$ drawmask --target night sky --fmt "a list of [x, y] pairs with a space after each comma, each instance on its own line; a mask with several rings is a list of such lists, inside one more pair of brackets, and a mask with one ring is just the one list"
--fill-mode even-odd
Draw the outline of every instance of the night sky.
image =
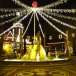
[[[11, 7], [18, 7], [14, 4], [15, 3], [10, 0], [0, 0], [0, 7], [6, 7], [4, 8]], [[38, 2], [39, 6], [42, 6], [56, 1], [58, 0], [35, 0]], [[69, 0], [67, 4], [67, 7], [71, 8], [71, 7], [75, 8], [76, 6], [76, 0]], [[33, 1], [34, 0], [21, 0], [19, 1], [23, 2], [28, 5], [31, 6], [31, 5]]]

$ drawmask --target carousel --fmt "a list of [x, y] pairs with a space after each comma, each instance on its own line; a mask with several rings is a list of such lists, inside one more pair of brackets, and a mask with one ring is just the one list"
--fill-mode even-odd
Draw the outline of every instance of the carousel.
[[[12, 13], [10, 14], [0, 16], [0, 18], [4, 18], [6, 17], [13, 16], [15, 17], [11, 19], [1, 23], [0, 24], [1, 25], [11, 22], [16, 20], [16, 22], [11, 26], [9, 27], [11, 28], [6, 29], [4, 32], [0, 33], [0, 37], [4, 36], [3, 37], [3, 52], [2, 56], [4, 57], [3, 60], [4, 61], [39, 61], [37, 62], [46, 61], [57, 61], [66, 60], [70, 59], [70, 58], [73, 53], [73, 49], [72, 36], [72, 32], [69, 32], [69, 30], [64, 31], [59, 28], [54, 24], [55, 22], [59, 24], [64, 26], [66, 29], [67, 27], [71, 29], [76, 30], [76, 27], [63, 21], [57, 18], [62, 18], [72, 20], [76, 20], [76, 18], [68, 16], [66, 16], [63, 14], [70, 13], [76, 13], [75, 9], [58, 9], [52, 8], [57, 6], [59, 5], [63, 5], [61, 4], [67, 3], [67, 0], [59, 0], [55, 2], [54, 3], [39, 7], [37, 6], [39, 5], [37, 1], [33, 1], [32, 3], [32, 7], [25, 4], [18, 0], [10, 0], [16, 3], [17, 4], [23, 8], [21, 9], [22, 8], [18, 9], [0, 9], [0, 12], [8, 13], [7, 12]], [[59, 32], [58, 38], [61, 40], [59, 41], [52, 42], [52, 41], [53, 37], [51, 35], [48, 37], [46, 35], [42, 27], [43, 27], [45, 26], [45, 23], [44, 24], [44, 26], [42, 25], [41, 24], [41, 20], [40, 18], [44, 19], [42, 20], [47, 23], [47, 27], [51, 27], [56, 30], [55, 31]], [[29, 28], [31, 24], [32, 21], [33, 23], [33, 34], [31, 35], [27, 35], [27, 30], [31, 29]], [[27, 26], [26, 27], [22, 26], [24, 25], [22, 22], [24, 19], [27, 24]], [[40, 30], [36, 30], [37, 26], [38, 26]], [[47, 39], [49, 39], [51, 42], [47, 42]], [[18, 18], [20, 20], [17, 20]], [[53, 23], [51, 21], [52, 19]], [[45, 31], [47, 31], [46, 28]], [[32, 17], [29, 17], [30, 16]]]
[[[43, 45], [42, 42], [41, 32], [39, 30], [36, 34], [34, 31], [34, 36], [29, 36], [31, 35], [27, 36], [27, 34], [25, 38], [23, 38], [23, 32], [24, 28], [22, 24], [20, 23], [14, 23], [12, 28], [5, 33], [3, 35], [4, 40], [3, 43], [3, 48], [5, 59], [2, 61], [35, 61], [39, 62], [44, 61], [55, 61], [68, 60], [71, 56], [73, 54], [73, 50], [71, 41], [69, 41], [69, 38], [68, 31], [66, 32], [67, 36], [66, 39], [64, 36], [64, 39], [62, 34], [59, 35], [59, 38], [60, 40], [63, 39], [61, 42], [53, 42], [55, 43], [49, 42], [51, 43], [44, 41], [46, 39], [43, 39]], [[52, 38], [53, 37], [49, 37], [50, 41]]]

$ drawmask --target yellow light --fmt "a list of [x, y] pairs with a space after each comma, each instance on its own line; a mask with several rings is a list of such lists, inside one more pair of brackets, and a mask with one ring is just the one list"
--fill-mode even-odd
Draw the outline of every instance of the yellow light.
[[12, 44], [6, 43], [8, 44], [3, 44], [3, 49], [5, 53], [9, 54], [13, 52], [13, 49]]

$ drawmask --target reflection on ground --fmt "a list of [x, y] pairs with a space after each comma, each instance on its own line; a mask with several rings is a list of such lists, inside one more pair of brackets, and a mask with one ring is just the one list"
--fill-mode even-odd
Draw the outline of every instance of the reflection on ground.
[[22, 61], [24, 62], [19, 61], [15, 62], [16, 61], [1, 61], [0, 64], [0, 76], [76, 76], [76, 67], [75, 69], [76, 65], [75, 66], [76, 63], [71, 61], [72, 60], [67, 60], [69, 61], [60, 61], [46, 62], [47, 61], [41, 62], [28, 62], [24, 61], [26, 62]]

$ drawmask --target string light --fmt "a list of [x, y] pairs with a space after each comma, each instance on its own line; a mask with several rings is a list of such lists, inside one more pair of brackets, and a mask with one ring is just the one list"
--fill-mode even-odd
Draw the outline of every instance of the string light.
[[75, 17], [65, 16], [61, 14], [55, 13], [49, 13], [52, 15], [58, 17], [67, 19], [76, 20], [76, 18]]
[[24, 8], [29, 8], [31, 7], [22, 3], [18, 0], [12, 0], [12, 1], [21, 6]]
[[18, 21], [17, 22], [17, 23], [21, 23], [21, 21], [27, 18], [32, 12], [32, 11], [23, 17]]
[[[16, 27], [19, 27], [22, 28], [22, 24], [20, 23], [14, 23], [16, 24], [12, 24], [14, 25], [12, 26], [0, 34], [0, 36], [1, 36], [12, 29]], [[17, 26], [17, 25], [18, 25], [19, 26]]]
[[23, 38], [26, 33], [29, 27], [32, 20], [33, 14], [32, 14], [28, 24], [25, 31], [24, 31], [23, 36]]
[[39, 12], [38, 13], [48, 24], [59, 32], [65, 36], [67, 36], [67, 34], [66, 34], [58, 28], [53, 24], [51, 23], [53, 22], [51, 22], [46, 18]]
[[7, 23], [14, 21], [20, 17], [15, 17], [13, 18], [0, 23], [0, 27], [1, 26]]
[[42, 12], [42, 14], [51, 19], [65, 26], [69, 27], [73, 29], [76, 29], [76, 27], [66, 23], [61, 21], [57, 19], [52, 17], [52, 16], [47, 15], [47, 14]]
[[12, 8], [1, 8], [0, 11], [2, 12], [6, 12], [4, 13], [9, 12], [18, 12], [26, 10], [23, 8], [16, 8], [18, 9]]
[[[15, 23], [19, 23], [23, 20], [27, 18], [29, 14], [31, 14], [31, 12], [28, 14], [26, 15], [18, 21]], [[15, 25], [12, 26], [0, 34], [0, 36], [1, 36], [7, 32], [8, 31], [12, 29]], [[20, 17], [16, 17], [14, 18], [13, 18], [3, 23], [4, 24], [12, 21]], [[2, 23], [1, 24], [2, 26]]]
[[[45, 20], [48, 24], [59, 32], [63, 34], [65, 36], [67, 36], [63, 31], [58, 28], [51, 22], [45, 17], [47, 17], [61, 24], [71, 28], [76, 29], [76, 27], [61, 21], [55, 18], [53, 18], [53, 17], [48, 15], [50, 12], [51, 15], [59, 17], [64, 18], [75, 20], [76, 20], [76, 18], [71, 17], [62, 15], [59, 15], [59, 13], [72, 13], [72, 14], [76, 13], [76, 9], [52, 9], [52, 7], [55, 7], [62, 4], [66, 3], [68, 0], [59, 0], [47, 5], [37, 8], [38, 7], [34, 8], [29, 6], [25, 4], [18, 0], [11, 0], [23, 8], [15, 8], [17, 9], [13, 8], [15, 9], [11, 8], [7, 8], [9, 9], [4, 8], [0, 9], [0, 12], [7, 13], [9, 12], [10, 14], [1, 15], [0, 18], [3, 18], [11, 16], [15, 16], [15, 15], [18, 17], [15, 17], [9, 20], [5, 21], [1, 23], [0, 24], [0, 25], [4, 25], [3, 24], [11, 22], [21, 17], [22, 15], [23, 17], [17, 21], [17, 23], [21, 23], [21, 21], [25, 19], [33, 12], [35, 14], [31, 16], [31, 17], [35, 17], [36, 14], [36, 17], [39, 24], [39, 27], [42, 33], [42, 35], [44, 35], [41, 25], [39, 21], [38, 14]], [[29, 26], [31, 22], [32, 18], [31, 18], [29, 22], [27, 27], [26, 28], [25, 33], [24, 31], [24, 35], [28, 29]], [[10, 29], [11, 28], [7, 29], [7, 30], [3, 32], [3, 34]], [[47, 12], [47, 14], [45, 13], [44, 12]], [[35, 24], [35, 19], [34, 22]], [[42, 10], [43, 12], [41, 12]]]
[[44, 9], [42, 10], [48, 13], [76, 13], [76, 9], [56, 9], [46, 8]]
[[9, 13], [11, 14], [0, 15], [0, 18], [10, 17], [11, 16], [15, 16], [17, 14], [13, 13]]
[[36, 17], [39, 24], [39, 27], [41, 31], [43, 38], [45, 37], [44, 32], [43, 34], [43, 30], [40, 23], [37, 13], [36, 12]]
[[57, 1], [52, 3], [44, 6], [40, 8], [46, 9], [44, 8], [56, 7], [56, 6], [67, 2], [67, 0], [59, 0]]

